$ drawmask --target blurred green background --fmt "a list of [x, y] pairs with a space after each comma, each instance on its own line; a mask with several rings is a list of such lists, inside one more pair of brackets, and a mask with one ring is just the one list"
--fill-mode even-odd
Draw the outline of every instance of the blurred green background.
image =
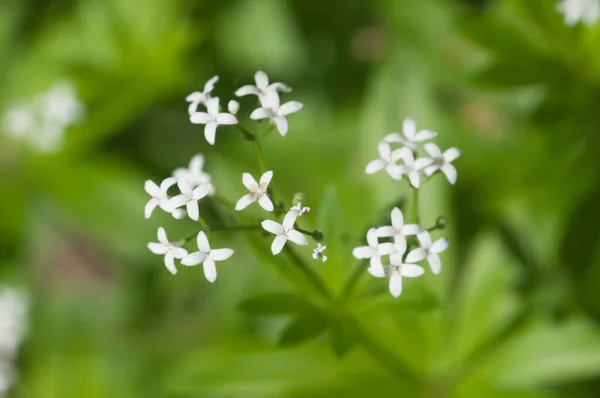
[[[160, 397], [184, 398], [201, 397], [598, 397], [600, 388], [600, 324], [600, 26], [566, 28], [553, 0], [221, 0], [1, 0], [0, 5], [0, 111], [66, 78], [74, 82], [87, 111], [84, 121], [68, 131], [64, 149], [55, 155], [39, 154], [0, 133], [0, 282], [25, 287], [31, 296], [30, 330], [17, 362], [21, 377], [10, 396], [33, 398]], [[235, 202], [244, 192], [240, 177], [243, 171], [259, 174], [251, 144], [232, 128], [220, 127], [214, 148], [206, 143], [200, 126], [189, 124], [185, 96], [217, 73], [221, 78], [215, 91], [225, 103], [239, 86], [251, 83], [258, 68], [295, 89], [284, 98], [302, 101], [305, 109], [290, 118], [290, 133], [284, 138], [272, 133], [265, 145], [265, 156], [279, 193], [305, 192], [311, 211], [307, 223], [325, 230], [330, 261], [310, 264], [336, 292], [356, 265], [350, 250], [363, 242], [364, 232], [410, 194], [406, 182], [391, 184], [387, 175], [364, 175], [365, 164], [376, 156], [376, 143], [387, 133], [399, 130], [404, 117], [415, 117], [419, 127], [438, 131], [440, 147], [461, 147], [456, 187], [437, 176], [421, 190], [421, 219], [430, 226], [440, 214], [446, 215], [451, 248], [443, 254], [444, 272], [408, 281], [401, 297], [395, 301], [386, 293], [386, 282], [365, 277], [359, 295], [345, 304], [380, 345], [425, 377], [417, 384], [395, 377], [393, 368], [377, 361], [358, 343], [341, 359], [330, 350], [329, 331], [304, 344], [278, 348], [278, 339], [290, 316], [255, 317], [241, 311], [238, 304], [258, 294], [299, 292], [311, 300], [311, 290], [295, 284], [285, 257], [274, 258], [267, 252], [271, 241], [256, 234], [215, 234], [213, 247], [232, 247], [237, 254], [218, 266], [219, 279], [211, 286], [198, 267], [182, 269], [173, 277], [146, 247], [163, 225], [173, 240], [198, 230], [191, 220], [178, 221], [157, 210], [150, 220], [143, 219], [145, 179], [161, 180], [202, 152], [219, 193]], [[222, 216], [208, 200], [200, 210], [213, 222]], [[309, 261], [310, 248], [299, 251]]]

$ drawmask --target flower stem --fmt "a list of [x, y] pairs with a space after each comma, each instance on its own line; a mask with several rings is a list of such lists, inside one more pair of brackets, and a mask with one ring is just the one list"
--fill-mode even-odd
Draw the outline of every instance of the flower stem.
[[411, 213], [410, 222], [413, 223], [418, 224], [420, 223], [419, 210], [419, 190], [414, 188], [413, 187], [413, 192], [411, 206]]
[[306, 235], [318, 240], [321, 241], [324, 239], [323, 233], [322, 231], [318, 229], [314, 231], [308, 231], [303, 229], [296, 225], [295, 224], [295, 229], [299, 232]]
[[263, 153], [262, 147], [258, 137], [255, 137], [253, 141], [253, 145], [258, 159], [261, 175], [265, 173], [267, 171]]

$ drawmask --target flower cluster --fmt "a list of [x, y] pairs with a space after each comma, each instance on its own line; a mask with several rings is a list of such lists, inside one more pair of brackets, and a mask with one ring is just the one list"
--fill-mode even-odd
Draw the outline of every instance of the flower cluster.
[[17, 104], [8, 109], [4, 116], [3, 127], [7, 134], [26, 143], [41, 152], [52, 153], [59, 151], [64, 143], [64, 134], [67, 129], [81, 120], [84, 108], [77, 96], [75, 88], [70, 82], [58, 82], [46, 92], [38, 95], [28, 101]]
[[558, 11], [563, 14], [565, 23], [569, 26], [574, 26], [581, 22], [583, 22], [590, 26], [596, 24], [600, 17], [600, 0], [561, 0], [557, 5]]
[[27, 301], [24, 294], [19, 290], [10, 288], [0, 287], [0, 397], [7, 393], [16, 378], [17, 374], [14, 364], [18, 350], [25, 336], [27, 325], [27, 316], [28, 308]]

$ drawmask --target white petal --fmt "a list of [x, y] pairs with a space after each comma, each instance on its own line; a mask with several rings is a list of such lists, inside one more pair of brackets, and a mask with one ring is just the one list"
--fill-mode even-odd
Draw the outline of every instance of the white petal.
[[434, 253], [430, 253], [427, 257], [428, 262], [431, 270], [435, 275], [438, 275], [441, 271], [442, 263], [441, 265], [441, 260], [438, 254]]
[[234, 125], [238, 123], [237, 117], [230, 113], [220, 113], [217, 115], [216, 122], [220, 125]]
[[153, 181], [149, 180], [148, 179], [145, 183], [144, 188], [145, 190], [150, 196], [155, 197], [160, 197], [162, 196], [162, 192], [158, 185], [156, 185]]
[[274, 123], [275, 123], [280, 134], [280, 135], [284, 136], [287, 134], [288, 130], [288, 124], [287, 119], [283, 116], [277, 116], [273, 118], [272, 119]]
[[218, 261], [222, 261], [226, 260], [232, 256], [234, 252], [234, 250], [227, 248], [224, 248], [220, 249], [215, 249], [210, 252], [210, 256], [213, 260]]
[[210, 246], [208, 239], [206, 235], [203, 231], [200, 231], [197, 236], [196, 240], [198, 248], [201, 252], [206, 253], [210, 252], [211, 249]]
[[182, 264], [186, 266], [195, 266], [201, 263], [205, 260], [206, 256], [206, 254], [201, 252], [194, 252], [184, 257], [181, 261]]
[[424, 146], [424, 150], [433, 158], [442, 158], [442, 153], [438, 146], [436, 144], [432, 143], [426, 143]]
[[413, 264], [405, 264], [400, 267], [400, 271], [403, 277], [418, 277], [424, 274], [424, 272], [425, 272], [423, 268], [417, 265]]
[[379, 171], [385, 167], [386, 165], [385, 161], [384, 161], [380, 159], [376, 159], [378, 160], [371, 161], [366, 167], [365, 172], [368, 174], [373, 174]]
[[285, 93], [288, 93], [292, 91], [291, 87], [288, 86], [282, 83], [277, 82], [270, 84], [267, 88], [267, 90], [272, 91], [277, 91]]
[[421, 230], [420, 226], [416, 224], [407, 224], [402, 227], [402, 233], [405, 235], [415, 235], [422, 231]]
[[294, 226], [297, 219], [298, 215], [299, 214], [297, 210], [292, 208], [288, 211], [284, 217], [282, 224], [283, 228], [287, 229], [291, 229]]
[[376, 228], [372, 228], [368, 230], [366, 239], [370, 247], [375, 247], [379, 244], [378, 235], [378, 231]]
[[419, 142], [429, 140], [436, 137], [437, 133], [434, 132], [429, 130], [423, 130], [419, 132], [418, 132], [414, 138], [414, 141]]
[[279, 109], [280, 105], [280, 98], [278, 92], [274, 91], [265, 91], [267, 92], [263, 92], [263, 94], [259, 96], [259, 101], [263, 107], [268, 108], [272, 110], [276, 110]]
[[201, 184], [192, 191], [192, 195], [191, 195], [194, 200], [199, 200], [207, 196], [212, 190], [213, 189], [212, 184]]
[[208, 113], [214, 117], [215, 116], [219, 113], [219, 99], [218, 97], [214, 97], [206, 101], [206, 106]]
[[378, 145], [378, 150], [379, 154], [382, 159], [389, 159], [391, 154], [391, 148], [389, 144], [384, 142], [380, 142]]
[[174, 275], [177, 274], [177, 270], [174, 263], [174, 259], [173, 255], [170, 251], [165, 254], [164, 261], [164, 263], [167, 269], [170, 273]]
[[154, 254], [158, 255], [162, 255], [166, 253], [167, 249], [164, 245], [159, 243], [152, 242], [147, 244], [147, 246], [150, 251]]
[[394, 150], [391, 154], [391, 159], [394, 163], [398, 161], [398, 160], [402, 160], [406, 163], [408, 163], [412, 164], [414, 161], [414, 156], [413, 151], [408, 147], [407, 146]]
[[[190, 117], [194, 114], [198, 112], [198, 107], [202, 102], [203, 104], [203, 100], [201, 101], [196, 101], [190, 102], [190, 104], [188, 106], [188, 113], [190, 116]], [[195, 123], [198, 124], [200, 123]]]
[[379, 237], [391, 237], [395, 236], [397, 231], [396, 230], [394, 227], [390, 226], [382, 226], [384, 227], [380, 227], [377, 229], [377, 233]]
[[404, 252], [395, 252], [397, 253], [392, 253], [389, 257], [390, 265], [392, 265], [399, 266], [403, 264], [403, 260]]
[[170, 199], [169, 202], [170, 207], [174, 209], [181, 207], [187, 204], [190, 200], [189, 196], [185, 195], [179, 195]]
[[274, 209], [274, 207], [272, 202], [269, 198], [267, 194], [265, 193], [259, 197], [258, 203], [263, 209], [271, 213]]
[[187, 215], [186, 211], [182, 209], [176, 209], [171, 212], [171, 213], [174, 218], [179, 220], [184, 219]]
[[420, 177], [418, 172], [416, 171], [412, 171], [408, 173], [408, 176], [412, 186], [418, 189], [420, 185]]
[[383, 141], [389, 143], [405, 143], [406, 140], [404, 138], [401, 134], [397, 133], [391, 133], [385, 136], [384, 135]]
[[392, 226], [397, 229], [399, 230], [403, 227], [404, 223], [404, 219], [402, 211], [398, 208], [396, 207], [392, 210], [391, 214], [391, 218]]
[[305, 236], [301, 233], [295, 230], [289, 230], [287, 233], [287, 238], [291, 241], [299, 245], [306, 245], [309, 243], [308, 242]]
[[207, 94], [213, 91], [215, 85], [219, 79], [220, 78], [216, 75], [207, 81], [204, 87], [204, 94]]
[[242, 178], [242, 182], [245, 187], [249, 190], [252, 191], [256, 191], [258, 188], [258, 184], [251, 174], [247, 173], [243, 173]]
[[264, 229], [269, 232], [275, 234], [283, 234], [284, 229], [282, 225], [274, 221], [270, 220], [266, 220], [261, 222], [261, 224]]
[[228, 103], [228, 110], [230, 114], [236, 115], [239, 110], [240, 105], [239, 104], [238, 102], [234, 100], [230, 100]]
[[257, 200], [250, 194], [247, 194], [240, 198], [236, 204], [235, 209], [236, 211], [240, 211], [244, 209], [251, 204]]
[[280, 106], [278, 114], [281, 116], [284, 116], [297, 112], [303, 108], [303, 104], [297, 101], [290, 101]]
[[428, 231], [424, 230], [417, 235], [418, 240], [421, 245], [421, 247], [429, 251], [432, 245], [432, 242], [431, 237]]
[[237, 90], [234, 94], [238, 97], [249, 95], [259, 95], [260, 91], [254, 86], [250, 85], [245, 85]]
[[372, 267], [370, 266], [367, 270], [370, 274], [376, 277], [381, 278], [386, 276], [385, 270], [383, 266], [379, 267]]
[[192, 220], [197, 221], [199, 220], [199, 209], [198, 202], [194, 200], [195, 201], [190, 201], [186, 206], [186, 210], [188, 215]]
[[177, 183], [178, 187], [182, 194], [187, 195], [191, 195], [192, 191], [192, 190], [187, 179], [182, 177], [183, 178], [179, 178]]
[[205, 138], [210, 145], [214, 145], [215, 141], [216, 131], [216, 129], [218, 125], [216, 122], [210, 122], [205, 125], [204, 133], [205, 137]]
[[172, 246], [170, 249], [171, 253], [172, 253], [174, 258], [180, 259], [184, 258], [188, 254], [186, 249], [180, 247]]
[[406, 252], [407, 248], [407, 244], [406, 237], [401, 234], [394, 237], [394, 244], [396, 252], [402, 255]]
[[273, 171], [266, 171], [260, 178], [260, 185], [265, 188], [268, 186], [272, 179], [273, 175]]
[[414, 166], [415, 170], [420, 170], [429, 165], [433, 163], [433, 159], [427, 158], [420, 158], [415, 161]]
[[157, 236], [160, 243], [167, 244], [169, 243], [166, 233], [165, 229], [161, 227], [159, 227], [157, 232]]
[[195, 112], [190, 115], [190, 119], [191, 123], [196, 124], [206, 124], [213, 121], [213, 117], [207, 113], [203, 112]]
[[261, 71], [257, 71], [255, 74], [254, 78], [255, 78], [256, 87], [262, 90], [263, 90], [267, 88], [269, 83], [268, 77], [265, 72]]
[[271, 111], [266, 108], [261, 107], [256, 109], [251, 113], [250, 118], [253, 120], [258, 120], [271, 117], [272, 113]]
[[212, 258], [208, 257], [207, 257], [203, 263], [203, 268], [205, 276], [208, 281], [212, 283], [216, 280], [217, 276], [216, 266], [215, 263]]
[[367, 259], [373, 257], [376, 253], [374, 249], [368, 246], [364, 246], [362, 247], [358, 247], [353, 249], [353, 256], [358, 259]]
[[403, 135], [411, 141], [413, 141], [415, 137], [416, 133], [416, 122], [412, 119], [408, 118], [403, 121]]
[[404, 173], [403, 174], [403, 169], [399, 166], [395, 164], [390, 163], [385, 166], [386, 171], [393, 179], [397, 180], [401, 180]]
[[144, 210], [145, 216], [146, 219], [150, 218], [151, 215], [154, 209], [158, 206], [159, 202], [159, 201], [153, 198], [154, 199], [150, 199], [147, 203]]
[[448, 163], [446, 163], [441, 167], [441, 171], [444, 173], [448, 180], [451, 184], [455, 184], [455, 183], [457, 179], [457, 173], [456, 168], [452, 165]]
[[390, 242], [385, 242], [387, 243], [383, 243], [378, 246], [377, 251], [379, 255], [388, 255], [394, 253], [396, 250], [396, 246], [395, 244]]
[[440, 166], [436, 164], [432, 164], [424, 168], [424, 174], [428, 177], [430, 176], [438, 170], [440, 169]]
[[166, 193], [170, 187], [174, 185], [178, 182], [178, 178], [176, 177], [169, 177], [162, 181], [160, 185], [160, 189], [162, 192], [162, 193], [166, 194]]
[[274, 255], [275, 255], [279, 254], [282, 250], [288, 238], [284, 235], [277, 235], [272, 243], [271, 249], [273, 254]]
[[459, 157], [460, 157], [461, 153], [459, 149], [455, 147], [451, 147], [444, 152], [443, 155], [444, 160], [449, 163], [454, 161], [455, 160]]
[[204, 94], [202, 92], [196, 91], [197, 92], [192, 92], [192, 93], [186, 96], [186, 102], [198, 102], [202, 99], [204, 98]]
[[405, 261], [411, 263], [415, 263], [421, 261], [427, 257], [427, 252], [425, 249], [421, 248], [417, 248], [408, 253], [408, 254]]
[[437, 240], [431, 245], [430, 252], [436, 253], [440, 253], [446, 250], [449, 246], [449, 240], [446, 238], [441, 238]]
[[402, 276], [400, 273], [396, 272], [392, 272], [389, 283], [389, 291], [392, 296], [396, 298], [400, 296], [402, 292]]

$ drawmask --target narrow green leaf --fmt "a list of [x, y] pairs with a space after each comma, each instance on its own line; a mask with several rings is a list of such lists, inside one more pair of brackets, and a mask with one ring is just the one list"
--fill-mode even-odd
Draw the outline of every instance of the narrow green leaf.
[[331, 348], [338, 357], [344, 357], [356, 342], [356, 335], [354, 327], [350, 320], [344, 317], [333, 322], [331, 326], [330, 337]]
[[329, 324], [329, 321], [324, 313], [315, 311], [300, 315], [293, 319], [284, 330], [279, 341], [279, 345], [283, 347], [295, 345], [315, 339], [325, 332]]

